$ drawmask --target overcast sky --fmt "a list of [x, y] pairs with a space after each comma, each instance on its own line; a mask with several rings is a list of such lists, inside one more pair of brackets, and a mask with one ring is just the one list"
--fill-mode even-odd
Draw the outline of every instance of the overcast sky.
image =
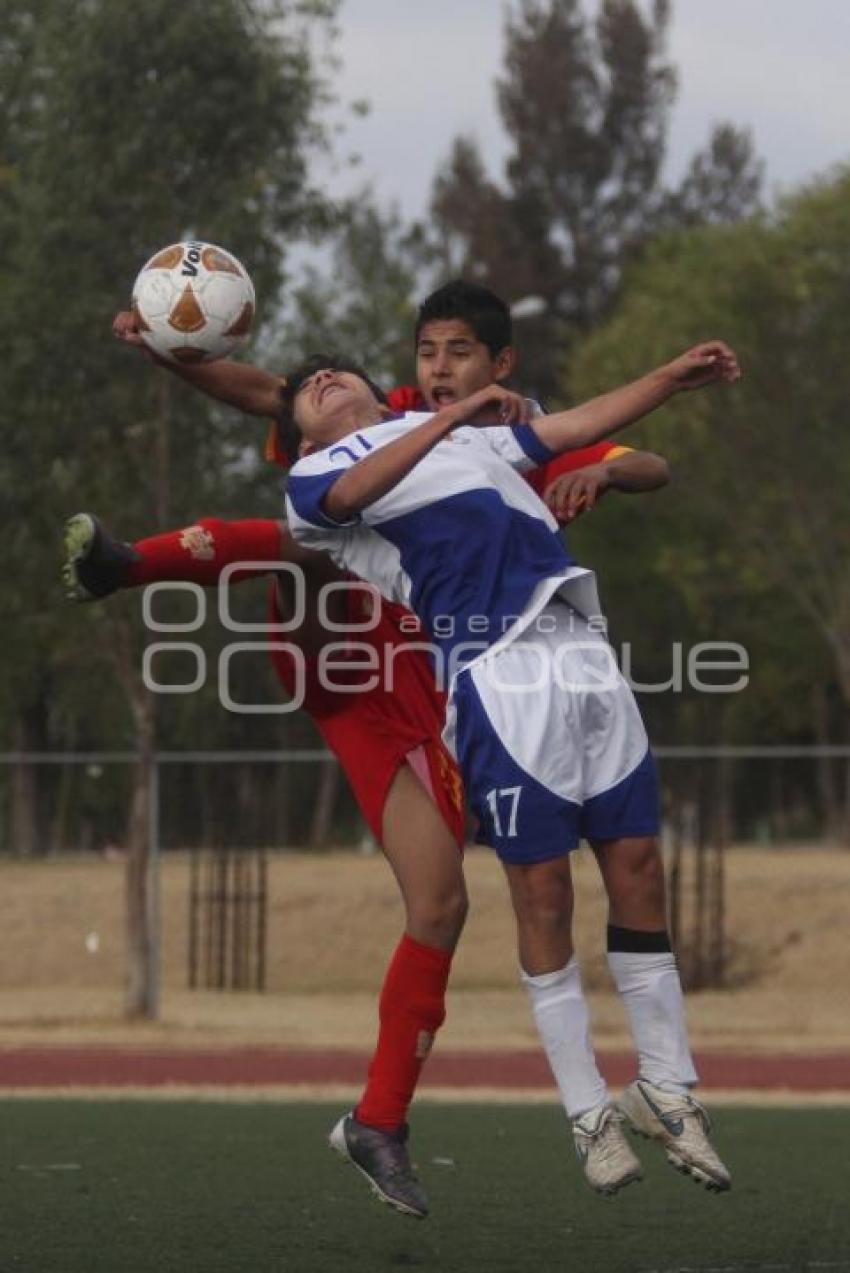
[[[850, 160], [850, 0], [674, 0], [668, 53], [681, 81], [669, 139], [668, 173], [674, 180], [694, 151], [705, 142], [712, 124], [724, 118], [752, 129], [759, 155], [766, 160], [768, 189], [786, 188], [838, 162]], [[369, 99], [372, 113], [347, 127], [347, 146], [363, 158], [356, 175], [339, 173], [331, 184], [340, 193], [367, 179], [381, 199], [397, 201], [408, 217], [425, 213], [432, 176], [459, 131], [476, 136], [492, 175], [499, 177], [506, 149], [492, 83], [501, 70], [504, 4], [497, 0], [342, 0], [340, 14], [342, 66], [337, 86], [342, 99]]]

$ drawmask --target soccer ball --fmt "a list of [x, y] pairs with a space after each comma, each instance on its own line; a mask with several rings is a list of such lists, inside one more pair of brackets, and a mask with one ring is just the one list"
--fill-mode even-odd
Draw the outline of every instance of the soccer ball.
[[140, 270], [133, 286], [131, 303], [141, 338], [161, 358], [176, 363], [201, 363], [221, 358], [243, 343], [250, 331], [255, 309], [255, 293], [250, 277], [241, 263], [231, 254], [219, 246], [203, 242], [192, 241], [173, 244], [155, 253]]

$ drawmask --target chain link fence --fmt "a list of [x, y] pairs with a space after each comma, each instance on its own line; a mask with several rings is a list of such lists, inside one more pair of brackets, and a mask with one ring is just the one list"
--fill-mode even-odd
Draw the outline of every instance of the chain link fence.
[[[269, 987], [270, 894], [269, 862], [294, 849], [340, 847], [363, 852], [375, 849], [333, 757], [318, 748], [286, 751], [160, 752], [148, 758], [146, 874], [146, 976], [152, 989], [149, 1015], [156, 1016], [160, 984], [204, 990], [260, 991]], [[106, 986], [126, 955], [126, 849], [123, 838], [137, 753], [11, 753], [0, 754], [0, 824], [5, 828], [0, 865], [5, 883], [4, 959], [0, 987]], [[747, 842], [788, 852], [796, 845], [823, 842], [846, 843], [850, 747], [658, 747], [664, 810], [663, 843], [668, 870], [671, 926], [686, 985], [695, 989], [729, 985], [738, 975], [727, 930], [725, 864], [727, 846]], [[26, 804], [35, 796], [35, 825], [18, 841]]]

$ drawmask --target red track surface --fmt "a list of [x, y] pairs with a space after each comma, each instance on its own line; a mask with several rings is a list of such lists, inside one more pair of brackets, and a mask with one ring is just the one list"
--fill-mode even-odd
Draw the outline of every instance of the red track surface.
[[[222, 1050], [168, 1050], [98, 1046], [0, 1049], [0, 1090], [22, 1088], [205, 1086], [229, 1086], [362, 1084], [368, 1057], [357, 1052], [242, 1048]], [[762, 1055], [702, 1054], [696, 1058], [703, 1089], [791, 1090], [799, 1092], [850, 1091], [850, 1055]], [[426, 1067], [422, 1087], [469, 1088], [471, 1096], [476, 1088], [525, 1089], [554, 1089], [545, 1059], [536, 1052], [499, 1051], [474, 1053], [435, 1053]], [[624, 1054], [601, 1054], [600, 1066], [608, 1081], [620, 1086], [635, 1076], [634, 1057]]]

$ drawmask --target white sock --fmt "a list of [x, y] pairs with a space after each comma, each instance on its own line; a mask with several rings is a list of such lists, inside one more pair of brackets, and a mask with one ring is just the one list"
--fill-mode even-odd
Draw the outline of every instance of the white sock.
[[638, 952], [608, 951], [608, 963], [617, 988], [623, 999], [630, 1019], [632, 1036], [639, 1056], [639, 1074], [643, 1078], [667, 1091], [686, 1091], [698, 1081], [689, 1046], [682, 989], [674, 954], [670, 952]]
[[574, 956], [563, 970], [539, 975], [530, 975], [521, 970], [521, 977], [530, 994], [535, 1022], [568, 1116], [573, 1119], [609, 1101], [608, 1088], [598, 1069], [591, 1042], [588, 1010], [582, 989], [578, 963]]

